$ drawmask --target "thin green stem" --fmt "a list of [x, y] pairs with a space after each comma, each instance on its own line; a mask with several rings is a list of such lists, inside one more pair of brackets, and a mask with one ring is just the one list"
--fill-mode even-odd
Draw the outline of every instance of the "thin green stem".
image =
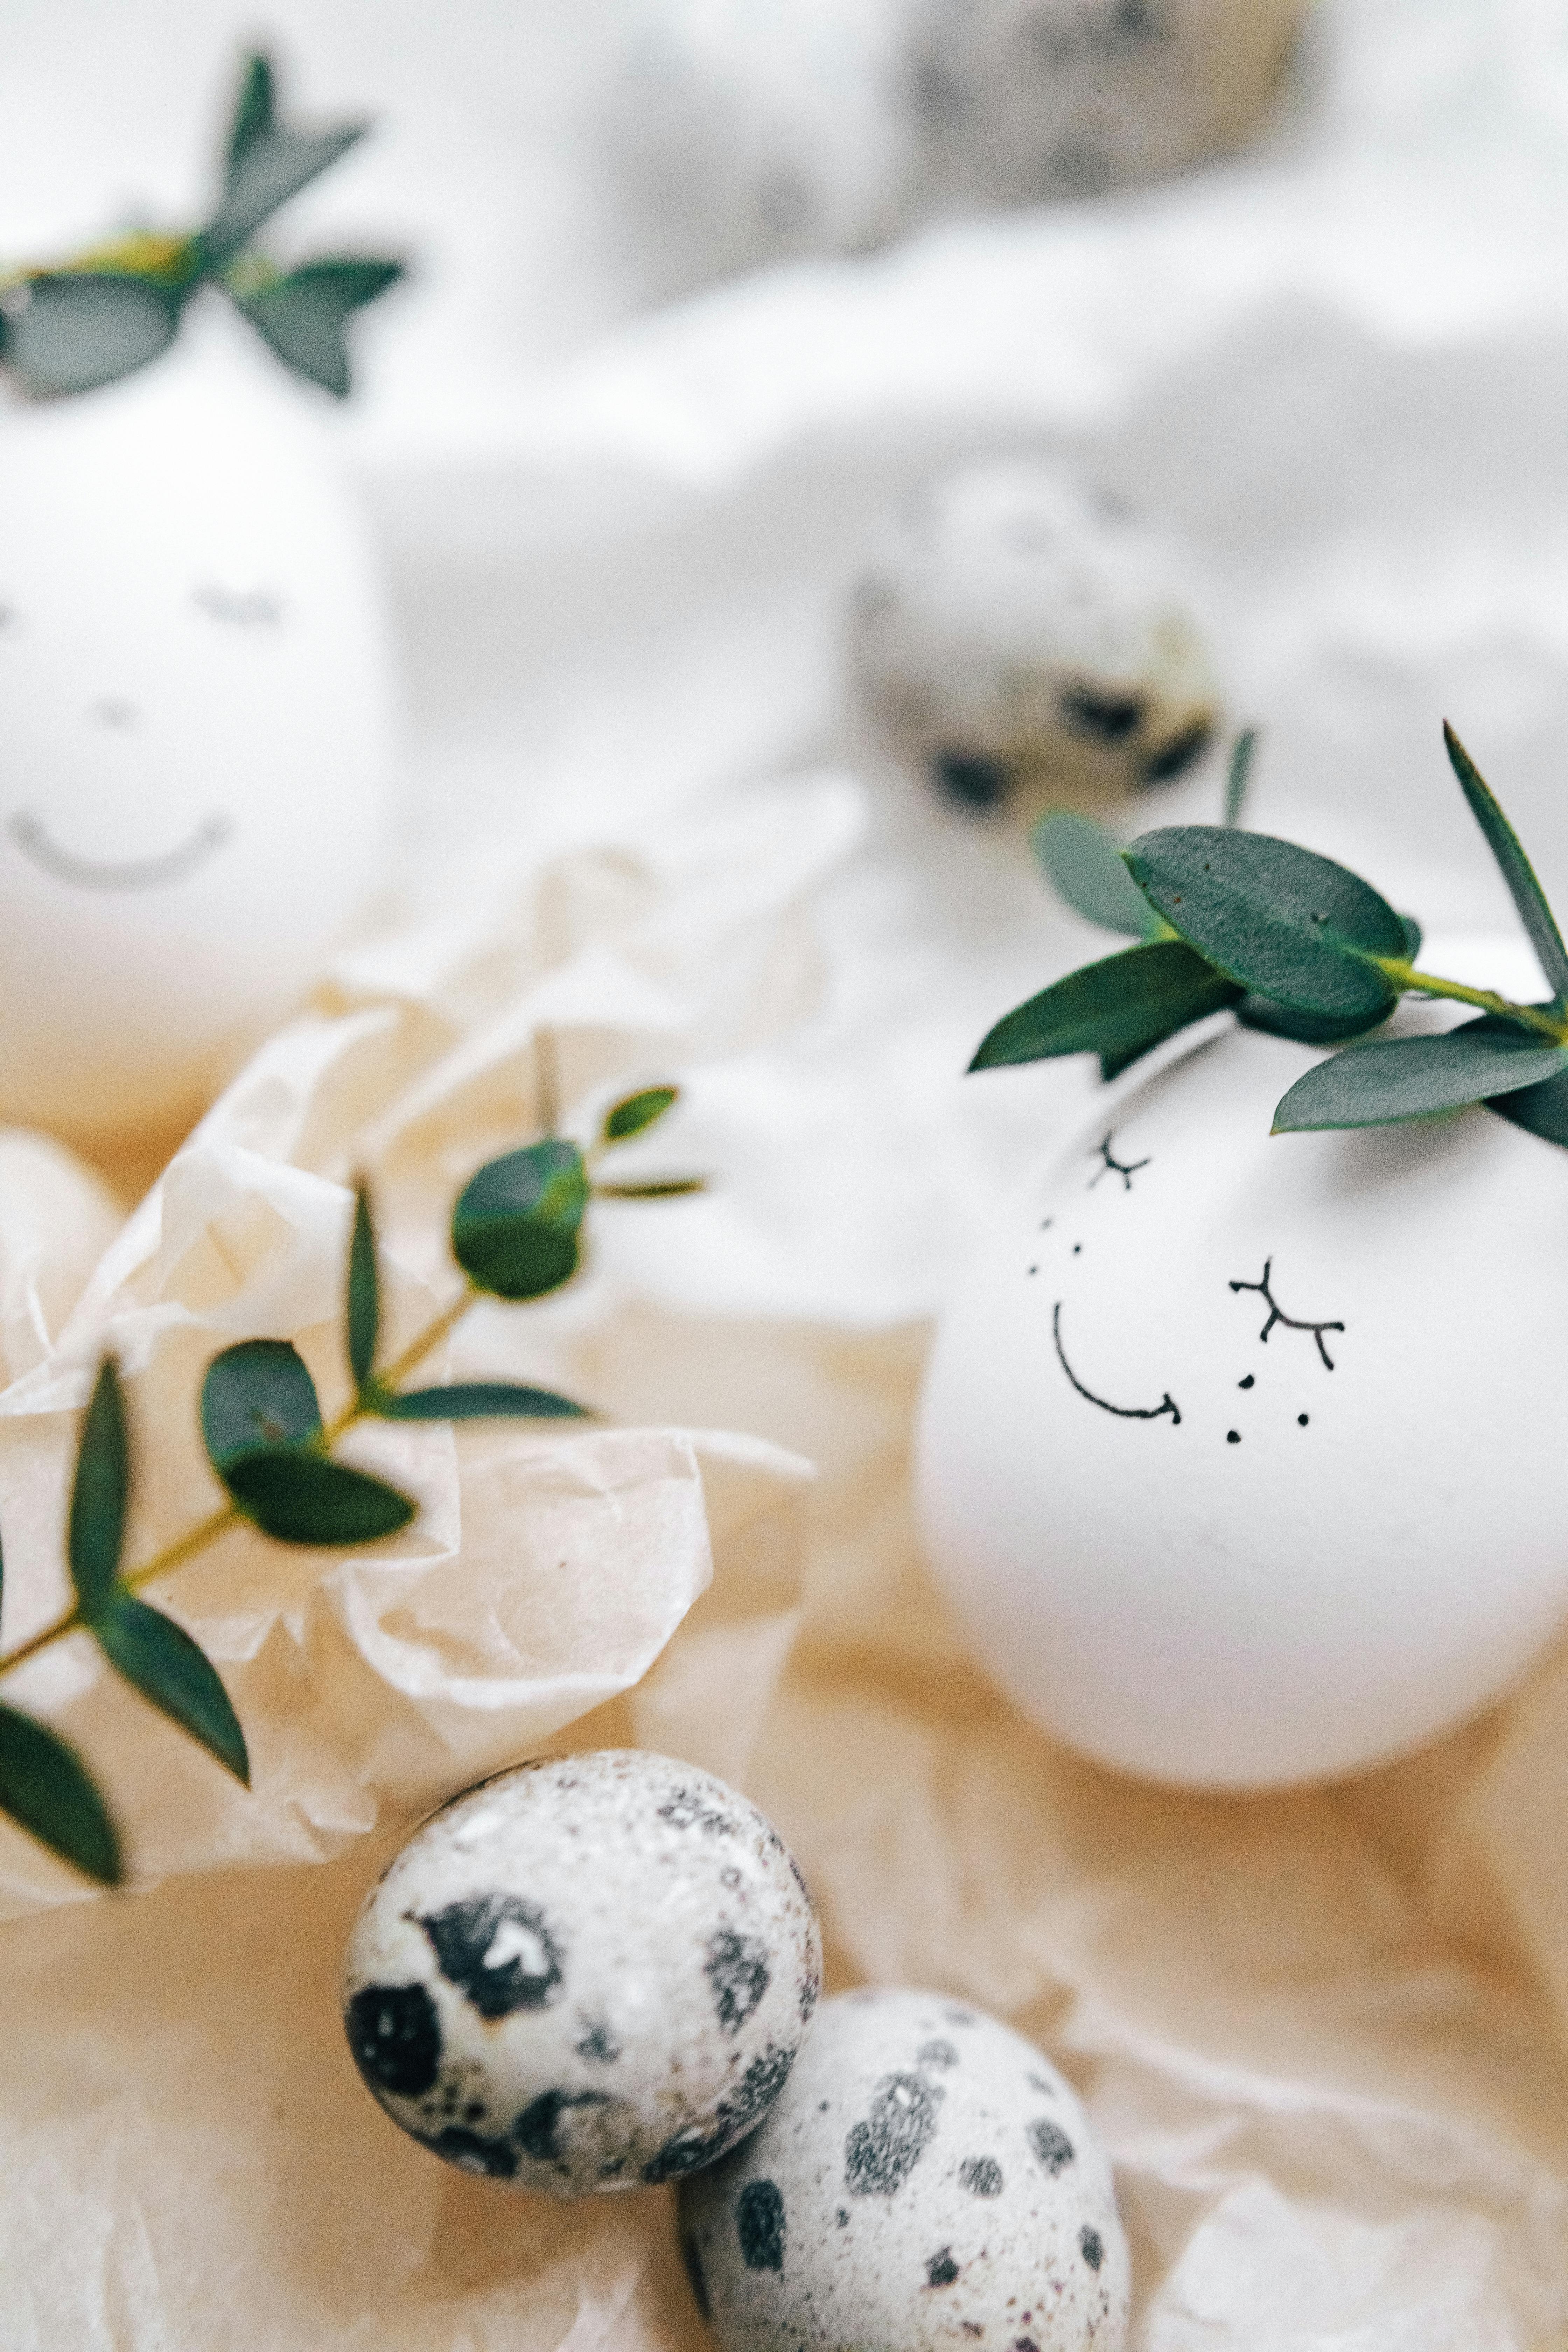
[[1469, 1004], [1537, 1032], [1557, 1045], [1568, 1045], [1568, 1019], [1553, 1016], [1552, 1013], [1534, 1006], [1520, 1004], [1492, 991], [1475, 989], [1460, 982], [1421, 971], [1400, 959], [1374, 958], [1374, 961], [1394, 985], [1403, 991]]
[[[214, 1511], [121, 1580], [129, 1589], [136, 1589], [175, 1570], [207, 1548], [242, 1517], [232, 1501]], [[473, 1284], [429, 1324], [374, 1383], [384, 1393], [395, 1393], [396, 1385], [454, 1329], [479, 1295]], [[85, 1625], [79, 1606], [73, 1606], [0, 1659], [0, 1675], [7, 1675], [58, 1641]], [[368, 1412], [364, 1397], [356, 1396], [323, 1432], [324, 1443], [329, 1445]]]

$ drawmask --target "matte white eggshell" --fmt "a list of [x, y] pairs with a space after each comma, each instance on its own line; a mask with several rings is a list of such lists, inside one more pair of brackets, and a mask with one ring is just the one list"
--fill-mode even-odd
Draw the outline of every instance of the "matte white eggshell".
[[1183, 599], [1175, 552], [1122, 504], [1055, 466], [1022, 458], [963, 465], [932, 479], [889, 515], [864, 562], [851, 593], [848, 656], [859, 706], [894, 750], [948, 797], [980, 806], [1068, 795], [1110, 798], [1178, 774], [1205, 750], [1219, 720], [1217, 692], [1201, 635]]
[[541, 1761], [496, 1777], [453, 1801], [416, 1832], [366, 1901], [347, 1947], [343, 1991], [346, 2032], [364, 2080], [391, 2116], [437, 2154], [465, 2168], [563, 2197], [659, 2183], [715, 2159], [758, 2121], [785, 2080], [817, 2000], [822, 1953], [815, 1910], [789, 1853], [757, 1809], [710, 1774], [658, 1756], [627, 1749]]
[[1072, 1748], [1129, 1772], [1195, 1787], [1262, 1788], [1353, 1772], [1428, 1739], [1503, 1693], [1568, 1617], [1568, 1154], [1481, 1109], [1388, 1129], [1269, 1136], [1274, 1104], [1321, 1053], [1234, 1027], [1125, 1096], [1029, 1186], [941, 1322], [920, 1409], [915, 1483], [927, 1557], [974, 1650], [1021, 1709]]
[[940, 1994], [880, 1989], [852, 1992], [826, 2002], [789, 2082], [763, 2126], [724, 2160], [681, 2188], [682, 2245], [693, 2287], [724, 2352], [937, 2352], [976, 2343], [1004, 2352], [1116, 2352], [1126, 2339], [1130, 2263], [1107, 2165], [1072, 2090], [1029, 2042], [964, 2003]]
[[200, 1109], [219, 1053], [288, 1009], [381, 874], [388, 823], [394, 714], [393, 677], [380, 587], [362, 530], [308, 394], [272, 378], [265, 353], [232, 354], [200, 339], [132, 378], [79, 398], [0, 407], [0, 1116], [85, 1137], [154, 1129]]

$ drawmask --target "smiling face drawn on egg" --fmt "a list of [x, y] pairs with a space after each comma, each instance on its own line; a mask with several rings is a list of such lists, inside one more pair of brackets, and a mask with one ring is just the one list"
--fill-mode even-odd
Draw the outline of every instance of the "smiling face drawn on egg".
[[[1051, 1336], [1056, 1359], [1069, 1385], [1085, 1402], [1118, 1419], [1148, 1423], [1166, 1422], [1172, 1429], [1184, 1426], [1184, 1411], [1168, 1386], [1154, 1403], [1119, 1401], [1090, 1384], [1075, 1367], [1064, 1334], [1064, 1314], [1069, 1312], [1067, 1295], [1055, 1297], [1051, 1310]], [[1267, 1345], [1275, 1329], [1301, 1334], [1312, 1341], [1322, 1370], [1331, 1372], [1335, 1366], [1325, 1335], [1345, 1331], [1343, 1318], [1310, 1318], [1288, 1313], [1276, 1294], [1273, 1255], [1268, 1256], [1258, 1278], [1235, 1277], [1226, 1282], [1231, 1294], [1253, 1293], [1259, 1297], [1266, 1309], [1265, 1320], [1256, 1335], [1258, 1345]], [[1115, 1129], [1108, 1129], [1094, 1150], [1100, 1163], [1084, 1189], [1092, 1193], [1108, 1173], [1121, 1178], [1120, 1197], [1134, 1191], [1134, 1178], [1150, 1180], [1156, 1164], [1153, 1153], [1133, 1161], [1119, 1160], [1113, 1150]], [[1236, 1391], [1247, 1394], [1258, 1389], [1258, 1370], [1249, 1369], [1236, 1381]], [[1071, 1311], [1075, 1328], [1081, 1313], [1086, 1322], [1091, 1320], [1092, 1286]], [[1227, 1420], [1223, 1437], [1230, 1446], [1242, 1444], [1243, 1431]], [[1057, 1232], [1059, 1218], [1052, 1212], [1039, 1225], [1041, 1235]], [[1071, 1243], [1067, 1266], [1083, 1259], [1082, 1239]], [[1283, 1381], [1293, 1396], [1301, 1384], [1292, 1365]], [[1300, 1430], [1310, 1426], [1310, 1411], [1299, 1407], [1294, 1416]], [[1043, 1272], [1044, 1251], [1027, 1269], [1031, 1279]], [[1137, 1375], [1129, 1373], [1128, 1393], [1135, 1392]]]

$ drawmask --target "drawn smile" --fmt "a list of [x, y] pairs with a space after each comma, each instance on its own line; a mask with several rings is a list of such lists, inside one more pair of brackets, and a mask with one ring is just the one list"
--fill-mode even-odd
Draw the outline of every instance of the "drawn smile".
[[130, 891], [164, 887], [189, 877], [232, 840], [236, 829], [230, 820], [216, 813], [203, 819], [184, 841], [168, 852], [147, 858], [114, 861], [86, 858], [66, 849], [52, 839], [42, 821], [25, 811], [12, 817], [6, 830], [18, 847], [52, 878], [81, 887], [110, 891]]

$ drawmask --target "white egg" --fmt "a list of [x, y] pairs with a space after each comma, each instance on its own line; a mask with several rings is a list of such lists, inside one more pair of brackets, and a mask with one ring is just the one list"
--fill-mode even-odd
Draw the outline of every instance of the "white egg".
[[693, 2287], [724, 2352], [935, 2352], [973, 2343], [1014, 2352], [1121, 2352], [1127, 2323], [1130, 2263], [1108, 2168], [1072, 2090], [1029, 2042], [966, 2004], [942, 1994], [882, 1989], [844, 1994], [826, 2003], [787, 2085], [762, 2126], [721, 2163], [682, 2185], [681, 2240]]
[[414, 1834], [365, 1903], [348, 1945], [343, 1990], [345, 2023], [353, 2054], [370, 2088], [395, 2120], [436, 2153], [462, 2168], [564, 2197], [672, 2180], [720, 2156], [758, 2122], [785, 2081], [818, 1998], [822, 1953], [815, 1910], [790, 1854], [757, 1809], [708, 1773], [643, 1751], [605, 1751], [531, 1764], [492, 1779], [453, 1801]]
[[388, 824], [395, 695], [377, 573], [309, 394], [271, 376], [265, 354], [215, 352], [200, 341], [127, 381], [80, 397], [0, 407], [0, 1116], [89, 1138], [162, 1128], [200, 1108], [220, 1055], [279, 1015], [306, 985], [381, 872]]
[[841, 250], [867, 245], [889, 233], [900, 217], [915, 155], [913, 113], [905, 101], [899, 38], [908, 0], [625, 0], [614, 22], [619, 49], [598, 101], [600, 156], [626, 236], [639, 241], [658, 287], [668, 290], [782, 257]]
[[1274, 101], [1311, 0], [923, 0], [910, 35], [937, 189], [979, 203], [1027, 202], [1047, 195], [1080, 195], [1169, 173], [1236, 145], [1261, 125]]
[[[1110, 1765], [1167, 1782], [1240, 1790], [1315, 1780], [1376, 1764], [1439, 1733], [1504, 1692], [1568, 1616], [1568, 1472], [1558, 1436], [1568, 1412], [1568, 1261], [1559, 1243], [1568, 1202], [1568, 1154], [1482, 1108], [1390, 1129], [1269, 1136], [1274, 1104], [1321, 1053], [1234, 1027], [1126, 1096], [1034, 1182], [942, 1321], [920, 1410], [916, 1483], [927, 1556], [975, 1651], [1020, 1708], [1064, 1742]], [[1423, 953], [1427, 969], [1456, 971], [1440, 948]]]
[[848, 654], [859, 707], [896, 752], [947, 797], [981, 807], [1013, 803], [1026, 815], [1061, 796], [1110, 799], [1177, 775], [1203, 752], [1219, 720], [1216, 689], [1201, 634], [1184, 603], [1175, 552], [1122, 504], [1049, 463], [1015, 458], [964, 465], [931, 480], [887, 518], [852, 589]]

